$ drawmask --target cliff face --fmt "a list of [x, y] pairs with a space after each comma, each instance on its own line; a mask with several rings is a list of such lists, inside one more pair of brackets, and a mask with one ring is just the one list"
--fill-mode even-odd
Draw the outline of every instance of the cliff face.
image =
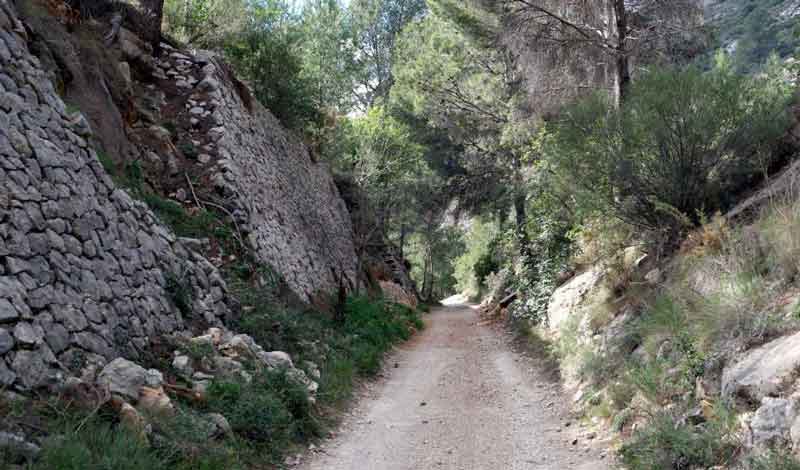
[[[227, 312], [226, 285], [214, 266], [172, 234], [143, 203], [136, 201], [113, 184], [88, 142], [93, 135], [82, 114], [68, 111], [39, 62], [30, 52], [25, 42], [25, 31], [8, 0], [0, 0], [0, 387], [13, 386], [24, 389], [45, 385], [65, 372], [77, 372], [87, 364], [121, 356], [138, 357], [155, 336], [187, 331], [189, 322], [216, 325]], [[193, 318], [185, 318], [176, 304], [189, 301]]]

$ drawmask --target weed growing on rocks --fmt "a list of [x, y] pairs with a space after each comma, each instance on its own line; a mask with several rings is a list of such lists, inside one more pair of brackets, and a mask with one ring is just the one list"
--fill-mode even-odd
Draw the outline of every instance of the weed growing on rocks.
[[793, 456], [786, 452], [774, 452], [769, 452], [764, 455], [752, 458], [748, 463], [749, 470], [800, 470], [800, 462]]
[[721, 406], [716, 408], [719, 414], [705, 423], [694, 424], [682, 418], [675, 410], [657, 412], [647, 425], [634, 433], [630, 440], [623, 445], [620, 451], [621, 460], [625, 467], [631, 470], [667, 470], [687, 468], [706, 468], [729, 463], [734, 456], [737, 446], [734, 432], [735, 423]]

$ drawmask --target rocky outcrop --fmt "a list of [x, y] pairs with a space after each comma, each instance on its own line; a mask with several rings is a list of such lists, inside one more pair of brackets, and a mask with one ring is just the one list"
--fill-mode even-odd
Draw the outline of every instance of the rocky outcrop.
[[550, 299], [548, 306], [548, 325], [554, 332], [558, 333], [559, 329], [571, 318], [582, 315], [584, 309], [588, 308], [589, 304], [597, 302], [596, 295], [592, 295], [594, 291], [600, 289], [604, 271], [602, 267], [594, 267], [574, 277], [554, 292]]
[[738, 361], [725, 368], [722, 378], [722, 392], [724, 396], [743, 398], [758, 403], [766, 396], [774, 396], [792, 384], [797, 377], [796, 372], [800, 364], [800, 333], [795, 333], [772, 341], [758, 348], [749, 351]]
[[[88, 363], [102, 364], [119, 356], [137, 358], [155, 336], [185, 332], [190, 321], [216, 325], [227, 312], [225, 283], [213, 265], [179, 241], [143, 203], [134, 200], [111, 181], [88, 142], [92, 136], [89, 124], [80, 113], [69, 111], [56, 92], [38, 60], [29, 53], [16, 12], [7, 0], [0, 0], [0, 388], [32, 389], [47, 384], [65, 374], [78, 371]], [[174, 305], [177, 287], [189, 298], [191, 312], [182, 312]]]

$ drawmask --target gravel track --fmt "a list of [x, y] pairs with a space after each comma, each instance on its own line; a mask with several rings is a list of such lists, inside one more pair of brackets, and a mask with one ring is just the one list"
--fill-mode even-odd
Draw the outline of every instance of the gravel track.
[[367, 385], [336, 436], [318, 447], [300, 467], [305, 470], [389, 470], [447, 469], [458, 470], [550, 469], [601, 470], [610, 468], [600, 443], [589, 439], [590, 433], [568, 417], [566, 407], [571, 400], [558, 384], [547, 378], [535, 361], [514, 351], [507, 334], [480, 323], [475, 310], [466, 305], [436, 308], [426, 319], [427, 328], [396, 350], [388, 360], [383, 379]]

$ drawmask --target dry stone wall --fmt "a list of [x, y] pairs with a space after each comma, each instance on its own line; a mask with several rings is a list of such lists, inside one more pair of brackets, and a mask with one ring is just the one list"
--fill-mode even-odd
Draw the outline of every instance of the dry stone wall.
[[6, 0], [0, 0], [0, 386], [24, 390], [44, 386], [91, 363], [101, 363], [119, 356], [137, 358], [155, 336], [186, 331], [188, 322], [173, 304], [175, 285], [181, 285], [191, 292], [193, 321], [216, 325], [228, 311], [225, 283], [213, 265], [178, 239], [142, 204], [114, 186], [87, 142], [91, 134], [86, 120], [79, 114], [69, 112], [46, 77], [38, 60], [29, 53], [13, 6]]
[[184, 57], [184, 64], [194, 64], [194, 71], [184, 70], [184, 75], [195, 75], [193, 101], [187, 105], [198, 129], [205, 129], [200, 137], [204, 150], [213, 154], [199, 160], [212, 161], [206, 173], [217, 191], [227, 198], [257, 258], [270, 265], [283, 275], [292, 290], [306, 300], [313, 302], [321, 295], [337, 291], [340, 278], [349, 289], [356, 283], [356, 259], [351, 221], [347, 208], [336, 187], [327, 165], [313, 161], [304, 143], [296, 136], [282, 127], [278, 120], [254, 99], [247, 88], [230, 73], [228, 66], [216, 58], [200, 53], [193, 57]]

